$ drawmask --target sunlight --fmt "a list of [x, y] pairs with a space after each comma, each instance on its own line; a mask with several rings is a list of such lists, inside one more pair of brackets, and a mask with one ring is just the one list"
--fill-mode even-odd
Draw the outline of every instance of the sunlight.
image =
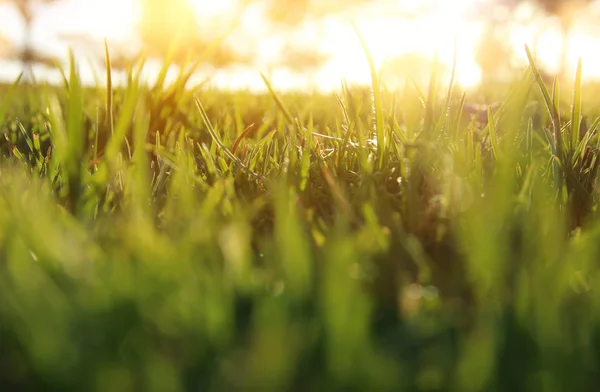
[[64, 11], [68, 12], [69, 28], [80, 32], [88, 34], [97, 38], [106, 38], [115, 40], [124, 41], [130, 38], [134, 34], [135, 26], [140, 16], [140, 7], [139, 0], [105, 0], [101, 1], [89, 0], [80, 0], [69, 3], [69, 7]]
[[[465, 0], [448, 8], [446, 1], [429, 1], [434, 10], [417, 18], [404, 19], [397, 17], [385, 17], [383, 11], [376, 17], [356, 19], [356, 23], [367, 45], [377, 67], [408, 53], [421, 53], [426, 57], [433, 58], [437, 52], [441, 64], [447, 68], [451, 68], [454, 58], [454, 40], [456, 36], [457, 50], [457, 81], [465, 87], [474, 87], [481, 81], [481, 72], [475, 58], [475, 48], [482, 29], [479, 24], [470, 23], [462, 12], [479, 0]], [[334, 57], [323, 71], [328, 76], [320, 75], [319, 79], [334, 78], [333, 84], [339, 84], [339, 79], [343, 78], [350, 82], [364, 84], [370, 81], [369, 69], [358, 40], [349, 23], [338, 18], [332, 18], [325, 22], [325, 28], [319, 39], [318, 48]], [[416, 75], [407, 74], [408, 70], [391, 67], [394, 76], [417, 77]], [[404, 6], [417, 7], [419, 2], [402, 2]]]
[[594, 50], [590, 50], [590, 48], [598, 48], [600, 45], [600, 38], [591, 36], [582, 32], [571, 35], [569, 42], [569, 49], [568, 64], [570, 74], [575, 74], [578, 60], [580, 57], [582, 61], [582, 78], [600, 80], [600, 53]]
[[207, 17], [205, 18], [214, 17], [225, 17], [232, 13], [236, 8], [239, 4], [239, 0], [188, 0], [194, 11], [199, 17]]
[[558, 72], [559, 70], [561, 59], [561, 50], [563, 43], [563, 37], [558, 29], [553, 28], [543, 33], [540, 37], [538, 42], [537, 53], [541, 63], [549, 72]]
[[[338, 88], [342, 79], [354, 84], [370, 84], [370, 72], [363, 50], [350, 22], [356, 23], [381, 74], [382, 82], [390, 88], [404, 85], [408, 78], [415, 78], [420, 85], [428, 83], [433, 58], [437, 55], [442, 73], [442, 82], [448, 82], [456, 48], [456, 82], [466, 89], [476, 87], [484, 80], [476, 51], [485, 32], [485, 21], [496, 0], [374, 0], [352, 8], [342, 7], [322, 17], [309, 16], [293, 27], [285, 27], [272, 22], [267, 15], [268, 0], [183, 0], [189, 2], [194, 15], [185, 15], [188, 22], [196, 17], [203, 37], [209, 41], [231, 26], [238, 16], [240, 23], [226, 43], [241, 56], [250, 59], [245, 66], [248, 72], [242, 72], [236, 68], [220, 70], [217, 80], [228, 86], [241, 86], [246, 78], [249, 88], [256, 89], [259, 72], [272, 73], [275, 84], [283, 88], [311, 86], [325, 91]], [[115, 43], [136, 45], [142, 14], [142, 0], [71, 0], [49, 7], [39, 26], [39, 32], [57, 29], [61, 33], [88, 35], [98, 39], [107, 38]], [[523, 44], [528, 44], [543, 68], [550, 73], [560, 71], [563, 42], [560, 26], [555, 19], [542, 17], [532, 6], [519, 8], [505, 30], [505, 42], [512, 51], [512, 58], [507, 61], [510, 67], [528, 65]], [[600, 79], [600, 52], [588, 49], [600, 46], [599, 34], [594, 35], [593, 15], [583, 12], [568, 39], [567, 73], [574, 73], [579, 57], [583, 60], [583, 75], [586, 80]], [[285, 49], [294, 46], [323, 55], [328, 58], [320, 65], [300, 74], [286, 58]], [[160, 37], [168, 39], [174, 28], [179, 26], [182, 9], [172, 9], [160, 2], [154, 16], [159, 22], [169, 18], [173, 19], [162, 28], [149, 28]], [[15, 18], [6, 18], [5, 23], [14, 23]], [[228, 74], [232, 82], [224, 82]], [[9, 30], [5, 35], [12, 38]]]

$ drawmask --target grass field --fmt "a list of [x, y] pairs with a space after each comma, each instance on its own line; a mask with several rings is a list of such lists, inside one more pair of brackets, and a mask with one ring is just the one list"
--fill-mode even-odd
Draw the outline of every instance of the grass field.
[[[267, 94], [226, 93], [188, 86], [185, 69], [171, 86], [161, 79], [149, 87], [138, 80], [142, 62], [128, 70], [128, 85], [117, 88], [103, 82], [96, 88], [82, 88], [75, 67], [66, 70], [64, 86], [5, 85], [0, 91], [0, 271], [0, 385], [12, 391], [235, 391], [592, 391], [600, 380], [600, 229], [597, 188], [599, 155], [597, 88], [581, 85], [579, 74], [574, 85], [545, 85], [532, 60], [530, 68], [504, 89], [464, 95], [458, 86], [440, 84], [433, 73], [430, 85], [393, 94], [380, 86], [375, 72], [371, 89], [344, 86], [339, 95]], [[502, 104], [471, 120], [464, 107], [485, 95]]]

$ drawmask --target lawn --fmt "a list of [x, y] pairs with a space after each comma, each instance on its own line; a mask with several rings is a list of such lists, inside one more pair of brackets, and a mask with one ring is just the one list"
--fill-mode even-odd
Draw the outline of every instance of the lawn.
[[[597, 87], [581, 84], [579, 71], [574, 84], [545, 84], [532, 59], [529, 67], [502, 89], [463, 93], [459, 85], [441, 83], [434, 72], [428, 87], [409, 84], [403, 91], [387, 91], [374, 74], [371, 88], [342, 85], [339, 94], [281, 94], [266, 81], [268, 94], [226, 93], [188, 83], [189, 74], [184, 68], [175, 82], [166, 84], [162, 75], [150, 86], [139, 81], [143, 60], [128, 69], [127, 86], [111, 86], [111, 71], [97, 87], [82, 87], [75, 66], [65, 69], [63, 86], [15, 84], [0, 88], [0, 272], [0, 385], [10, 391], [234, 391], [590, 391], [600, 380], [600, 232], [598, 186], [599, 151]], [[486, 95], [499, 104], [470, 118], [471, 108]]]

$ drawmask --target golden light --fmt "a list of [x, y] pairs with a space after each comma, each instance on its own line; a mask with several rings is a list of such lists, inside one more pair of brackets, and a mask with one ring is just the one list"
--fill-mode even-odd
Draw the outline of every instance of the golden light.
[[239, 0], [189, 0], [189, 2], [192, 7], [197, 15], [202, 18], [219, 17], [225, 17], [231, 14], [236, 8], [239, 4]]
[[[455, 41], [457, 46], [457, 81], [466, 88], [477, 85], [481, 79], [481, 71], [475, 60], [475, 50], [482, 28], [480, 24], [468, 22], [466, 15], [469, 7], [481, 0], [464, 0], [449, 5], [447, 1], [439, 0], [431, 0], [428, 12], [412, 18], [405, 18], [401, 16], [386, 16], [385, 9], [378, 12], [370, 12], [367, 17], [361, 17], [359, 12], [354, 19], [377, 66], [381, 67], [384, 63], [409, 53], [420, 53], [432, 59], [437, 52], [438, 59], [446, 68], [450, 68], [454, 60]], [[334, 86], [339, 85], [339, 77], [355, 83], [368, 83], [370, 79], [368, 65], [358, 40], [348, 21], [340, 18], [332, 18], [326, 22], [323, 35], [319, 39], [317, 48], [332, 55], [332, 60], [323, 70], [325, 74], [319, 77], [322, 82], [331, 77]], [[411, 11], [418, 10], [419, 1], [400, 2]], [[405, 69], [392, 69], [392, 71], [407, 78], [417, 76], [407, 74]]]
[[73, 3], [73, 7], [65, 9], [65, 19], [69, 22], [64, 24], [71, 28], [80, 31], [98, 38], [105, 38], [116, 40], [126, 40], [134, 34], [135, 26], [140, 16], [140, 5], [139, 0], [105, 0], [101, 1], [87, 0], [80, 0]]
[[537, 51], [538, 57], [542, 65], [550, 72], [558, 72], [559, 70], [561, 59], [561, 54], [560, 50], [563, 45], [563, 37], [558, 29], [550, 29], [541, 35], [537, 44]]
[[572, 75], [575, 72], [578, 59], [581, 58], [583, 66], [582, 67], [582, 77], [589, 80], [596, 80], [600, 79], [600, 52], [594, 50], [590, 50], [590, 48], [596, 48], [600, 47], [600, 37], [595, 37], [581, 32], [573, 33], [569, 38], [569, 47], [568, 60], [569, 71]]
[[[475, 87], [482, 82], [482, 71], [477, 61], [477, 49], [485, 31], [485, 19], [477, 13], [490, 8], [493, 0], [382, 0], [367, 2], [361, 7], [332, 13], [323, 18], [309, 18], [297, 27], [276, 30], [266, 15], [267, 1], [261, 0], [183, 0], [179, 11], [157, 9], [153, 17], [159, 22], [168, 16], [176, 26], [187, 1], [199, 23], [200, 28], [206, 30], [206, 37], [214, 36], [227, 29], [233, 19], [239, 17], [241, 23], [227, 42], [231, 47], [254, 60], [243, 69], [219, 70], [217, 80], [221, 86], [257, 88], [261, 83], [259, 72], [271, 74], [273, 84], [283, 89], [309, 86], [322, 90], [338, 89], [342, 79], [351, 83], [370, 84], [370, 72], [364, 53], [350, 22], [354, 21], [359, 29], [377, 66], [383, 70], [383, 82], [392, 86], [402, 84], [410, 77], [420, 78], [422, 83], [428, 83], [427, 67], [406, 67], [396, 60], [408, 54], [431, 60], [436, 55], [448, 79], [454, 59], [456, 44], [456, 81], [465, 88]], [[65, 15], [71, 26], [93, 36], [126, 42], [135, 36], [142, 14], [142, 0], [76, 0], [69, 15]], [[506, 28], [505, 41], [511, 48], [518, 64], [526, 66], [526, 59], [523, 46], [526, 42], [536, 53], [539, 63], [552, 73], [560, 68], [563, 35], [557, 22], [547, 18], [541, 24], [539, 14], [524, 6], [520, 14], [528, 23], [513, 22]], [[583, 59], [585, 79], [600, 79], [600, 52], [588, 49], [599, 46], [600, 39], [591, 34], [591, 27], [582, 24], [578, 24], [568, 39], [568, 72], [574, 72], [579, 57]], [[320, 68], [301, 73], [280, 67], [285, 45], [298, 43], [330, 57]], [[149, 28], [160, 36], [168, 37], [169, 32], [160, 30]], [[192, 20], [189, 12], [180, 19]]]

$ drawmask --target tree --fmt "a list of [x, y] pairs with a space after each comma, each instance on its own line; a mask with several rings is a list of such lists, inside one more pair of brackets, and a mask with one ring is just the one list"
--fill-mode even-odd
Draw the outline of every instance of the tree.
[[31, 41], [31, 33], [32, 27], [36, 14], [36, 9], [43, 5], [48, 5], [62, 0], [0, 0], [0, 3], [8, 3], [13, 5], [19, 13], [24, 24], [24, 39], [22, 44], [22, 48], [18, 49], [14, 46], [9, 57], [19, 60], [23, 66], [23, 71], [33, 77], [33, 74], [31, 69], [33, 64], [37, 63], [52, 67], [56, 64], [57, 59], [53, 56], [45, 53], [33, 47]]

